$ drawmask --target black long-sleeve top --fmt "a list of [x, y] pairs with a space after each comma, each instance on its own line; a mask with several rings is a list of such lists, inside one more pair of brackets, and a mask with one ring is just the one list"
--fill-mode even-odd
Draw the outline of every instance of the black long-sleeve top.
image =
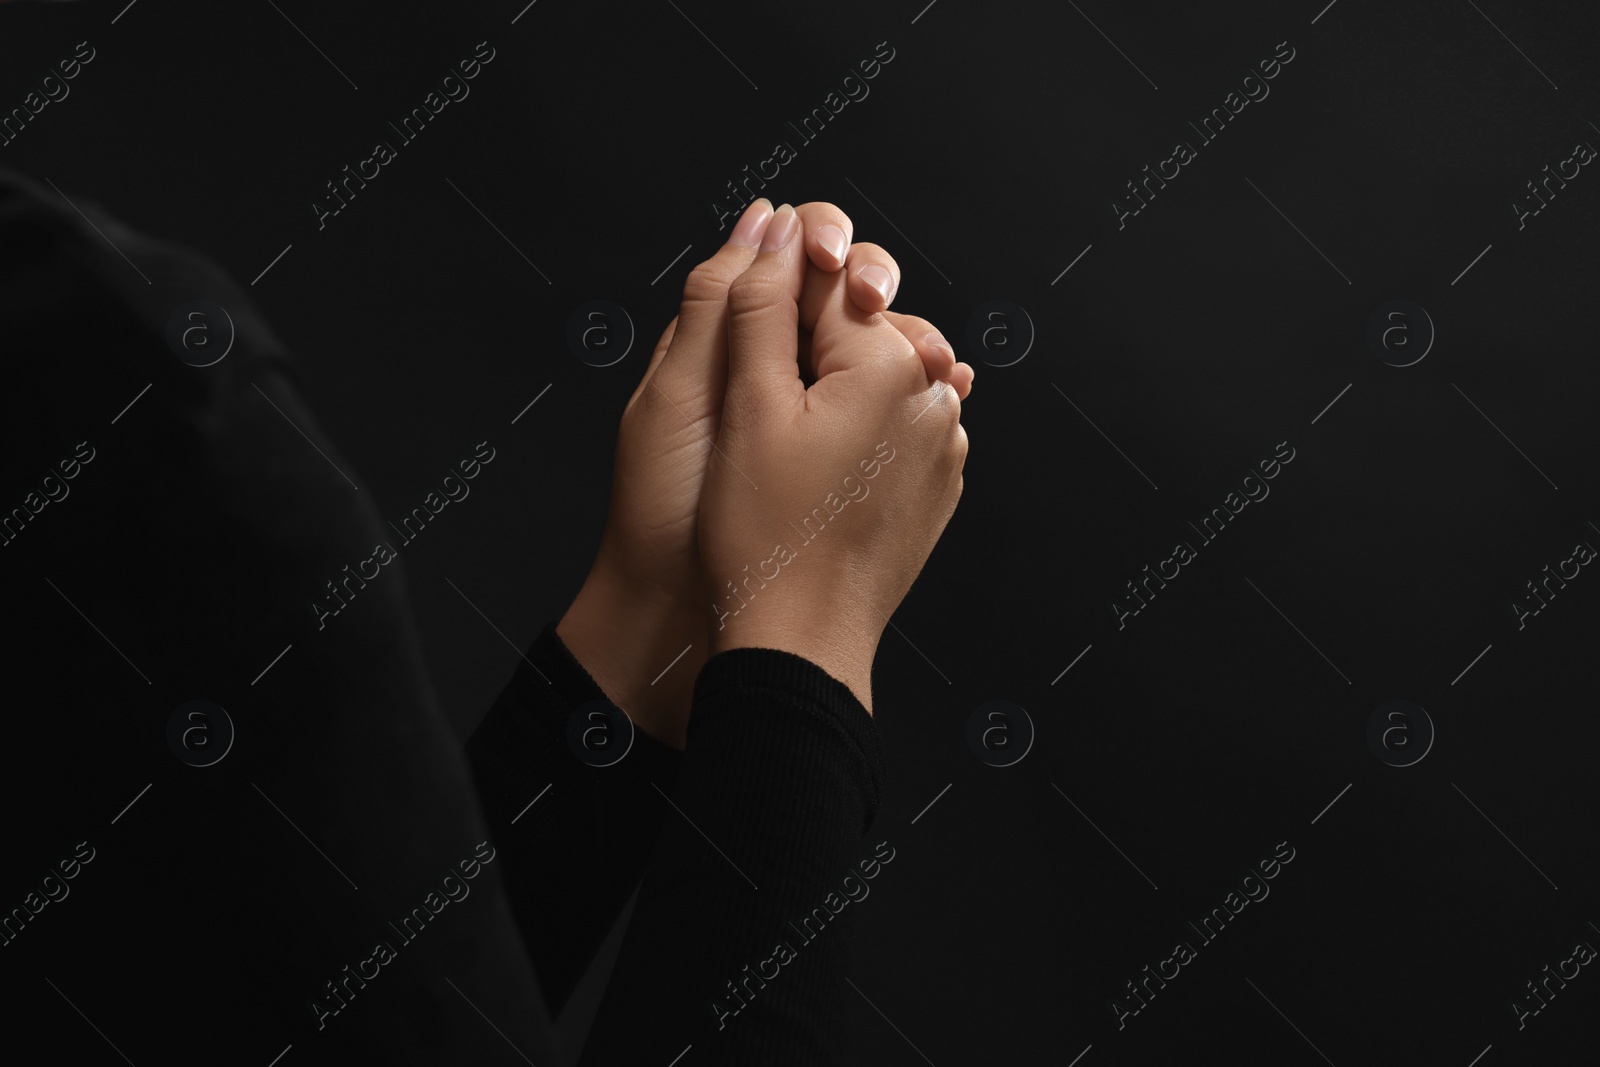
[[877, 807], [883, 780], [883, 757], [876, 726], [848, 688], [805, 659], [781, 651], [752, 649], [724, 652], [708, 661], [696, 684], [686, 750], [680, 754], [636, 731], [626, 757], [608, 767], [590, 766], [568, 742], [569, 720], [605, 697], [550, 627], [540, 636], [467, 747], [491, 833], [504, 858], [503, 876], [553, 1015], [560, 1010], [635, 884], [643, 879], [638, 903], [581, 1061], [585, 1064], [666, 1064], [692, 1046], [694, 1064], [842, 1064], [837, 1005], [845, 987], [852, 914], [842, 880], [874, 876], [893, 850], [869, 850], [863, 840]]
[[[327, 580], [385, 536], [379, 511], [344, 475], [355, 470], [300, 397], [294, 362], [242, 288], [200, 256], [127, 230], [94, 206], [0, 170], [0, 324], [9, 379], [0, 396], [0, 480], [9, 519], [0, 561], [17, 626], [3, 657], [14, 679], [46, 680], [50, 711], [11, 717], [0, 786], [11, 820], [6, 952], [38, 1027], [85, 1037], [79, 1008], [135, 1062], [172, 1052], [166, 1012], [181, 988], [186, 1045], [200, 1055], [307, 1063], [568, 1063], [550, 1024], [641, 876], [640, 900], [584, 1062], [666, 1064], [693, 1043], [682, 1063], [839, 1063], [825, 1019], [843, 984], [846, 912], [830, 922], [839, 879], [866, 856], [861, 836], [876, 806], [883, 768], [874, 724], [847, 689], [807, 662], [778, 652], [742, 651], [718, 656], [702, 671], [686, 753], [675, 753], [639, 734], [625, 759], [606, 769], [582, 764], [565, 742], [568, 712], [602, 696], [550, 631], [536, 640], [468, 746], [471, 768], [449, 733], [422, 658], [407, 594], [409, 559], [395, 561], [326, 629], [308, 608]], [[179, 762], [163, 729], [177, 708], [200, 697], [225, 709], [238, 733], [225, 759], [203, 768]], [[176, 309], [195, 299], [223, 305], [238, 331], [231, 355], [206, 368], [180, 361], [168, 333]], [[23, 885], [76, 854], [80, 873], [57, 903]], [[723, 995], [721, 1028], [710, 1004], [734, 980], [749, 1006]], [[785, 965], [767, 962], [784, 936], [799, 954]], [[181, 979], [148, 981], [151, 960]]]

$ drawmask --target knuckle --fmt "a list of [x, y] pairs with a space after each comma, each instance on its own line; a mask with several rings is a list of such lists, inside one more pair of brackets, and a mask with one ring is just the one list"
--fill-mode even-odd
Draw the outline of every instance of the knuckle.
[[961, 413], [961, 406], [954, 388], [943, 382], [944, 391], [942, 414], [950, 450], [953, 455], [959, 453], [964, 456], [965, 438], [965, 431], [960, 421]]
[[733, 280], [726, 266], [718, 262], [717, 257], [713, 257], [696, 265], [689, 273], [684, 283], [683, 296], [685, 302], [710, 302], [724, 299]]
[[912, 429], [920, 435], [920, 439], [938, 455], [945, 439], [948, 435], [948, 426], [941, 426], [941, 420], [947, 419], [950, 398], [942, 383], [929, 384], [924, 375], [919, 387], [911, 393], [906, 402], [905, 410], [912, 421]]
[[804, 215], [809, 223], [814, 220], [816, 225], [831, 223], [838, 226], [848, 234], [853, 231], [850, 217], [834, 203], [825, 201], [813, 201], [802, 205], [796, 210]]
[[785, 304], [794, 304], [788, 288], [777, 280], [762, 273], [747, 271], [732, 282], [727, 291], [729, 315], [740, 317], [761, 315]]

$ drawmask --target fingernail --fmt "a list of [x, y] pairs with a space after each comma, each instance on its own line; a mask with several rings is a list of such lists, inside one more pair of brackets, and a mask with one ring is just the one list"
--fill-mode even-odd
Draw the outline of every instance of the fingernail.
[[875, 265], [869, 265], [858, 272], [858, 276], [865, 281], [882, 295], [886, 304], [892, 300], [893, 292], [893, 279], [891, 275], [885, 268]]
[[784, 248], [790, 243], [798, 229], [799, 219], [791, 205], [785, 204], [777, 209], [761, 241], [760, 250], [764, 252]]
[[952, 347], [940, 332], [934, 331], [927, 334], [924, 339], [925, 345], [938, 349], [949, 355], [954, 362], [955, 354]]
[[728, 238], [728, 244], [743, 247], [754, 247], [758, 245], [766, 228], [773, 215], [773, 207], [765, 197], [756, 200], [750, 204]]
[[831, 224], [826, 224], [818, 229], [817, 234], [818, 242], [833, 258], [841, 267], [844, 265], [848, 244], [846, 236], [840, 228]]

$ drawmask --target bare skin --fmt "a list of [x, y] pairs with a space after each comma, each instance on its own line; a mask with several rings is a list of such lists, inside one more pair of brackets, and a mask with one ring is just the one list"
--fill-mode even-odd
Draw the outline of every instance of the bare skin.
[[[796, 380], [823, 380], [848, 365], [835, 323], [822, 332], [822, 344], [814, 344], [813, 327], [838, 318], [828, 309], [849, 304], [853, 314], [898, 337], [901, 350], [917, 357], [923, 387], [936, 382], [957, 401], [969, 395], [974, 375], [927, 320], [886, 310], [899, 287], [900, 271], [892, 256], [875, 244], [849, 242], [854, 228], [848, 216], [832, 204], [814, 203], [776, 211], [763, 199], [748, 208], [723, 247], [689, 273], [679, 313], [658, 340], [641, 383], [625, 408], [619, 430], [611, 506], [601, 547], [581, 590], [557, 626], [559, 635], [606, 693], [645, 733], [675, 748], [683, 748], [694, 679], [714, 648], [711, 631], [717, 620], [700, 545], [703, 522], [700, 496], [710, 468], [734, 477], [750, 493], [751, 486], [718, 455], [729, 378], [729, 292], [761, 257], [760, 244], [776, 223], [793, 231], [785, 262], [794, 274], [785, 312], [791, 317], [788, 365]], [[771, 546], [734, 569], [770, 556]], [[794, 508], [794, 518], [804, 514], [817, 500]]]
[[[884, 628], [920, 571], [960, 498], [968, 438], [960, 422], [960, 390], [945, 380], [931, 380], [922, 354], [901, 329], [855, 305], [849, 281], [835, 275], [814, 285], [800, 241], [775, 236], [773, 228], [752, 265], [730, 287], [728, 306], [729, 375], [716, 455], [708, 466], [700, 500], [700, 557], [713, 589], [725, 592], [710, 639], [712, 653], [739, 648], [777, 649], [805, 657], [845, 684], [871, 713], [871, 666]], [[801, 305], [816, 301], [809, 347], [817, 379], [808, 388], [797, 364]]]

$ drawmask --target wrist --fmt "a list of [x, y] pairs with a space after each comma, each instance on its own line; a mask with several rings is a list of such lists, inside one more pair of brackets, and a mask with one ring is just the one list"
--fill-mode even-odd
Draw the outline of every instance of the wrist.
[[613, 703], [623, 710], [640, 730], [671, 748], [683, 750], [694, 681], [708, 654], [704, 619], [687, 606], [688, 601], [625, 579], [599, 559], [557, 626], [557, 634]]
[[872, 712], [871, 671], [880, 632], [867, 632], [846, 626], [819, 627], [785, 619], [745, 620], [723, 617], [709, 629], [709, 656], [742, 648], [769, 649], [791, 653], [807, 660], [847, 687], [870, 716]]

